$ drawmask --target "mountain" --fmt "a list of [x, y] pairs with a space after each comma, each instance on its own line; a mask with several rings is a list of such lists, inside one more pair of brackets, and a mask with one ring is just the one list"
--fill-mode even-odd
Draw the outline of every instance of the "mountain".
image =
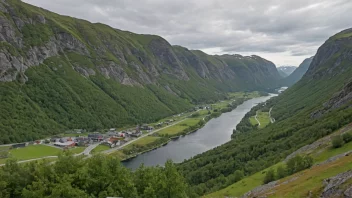
[[286, 77], [290, 75], [291, 74], [295, 71], [297, 67], [295, 66], [281, 66], [277, 68], [277, 69], [279, 73], [282, 77]]
[[[265, 169], [282, 161], [287, 156], [300, 148], [328, 135], [336, 131], [342, 127], [352, 122], [352, 52], [352, 29], [348, 29], [337, 34], [328, 39], [319, 49], [314, 57], [307, 60], [300, 67], [305, 67], [311, 62], [308, 70], [298, 82], [277, 97], [270, 99], [266, 103], [258, 105], [249, 112], [235, 129], [232, 140], [225, 144], [194, 157], [182, 163], [178, 167], [197, 194], [202, 195], [221, 189], [238, 181], [243, 183], [242, 178], [247, 177], [255, 173], [265, 173]], [[269, 112], [270, 108], [274, 122], [261, 129], [251, 124], [249, 118], [256, 115], [256, 111]], [[226, 196], [239, 197], [244, 194], [232, 194], [227, 193]], [[250, 191], [249, 187], [243, 187]], [[308, 194], [310, 189], [306, 188]]]
[[183, 47], [170, 45], [166, 40], [158, 36], [137, 34], [112, 28], [100, 23], [94, 23], [66, 16], [62, 16], [17, 0], [2, 0], [0, 4], [0, 109], [0, 143], [19, 142], [33, 140], [74, 128], [93, 130], [152, 122], [164, 117], [188, 110], [194, 104], [215, 101], [226, 97], [226, 93], [232, 91], [270, 90], [278, 86], [277, 81], [280, 77], [273, 63], [257, 56], [226, 55], [222, 56], [212, 56], [196, 50], [189, 50]]
[[290, 75], [283, 79], [281, 80], [283, 81], [282, 85], [285, 86], [291, 86], [300, 80], [307, 71], [310, 65], [313, 60], [314, 57], [310, 57], [310, 58], [305, 59], [299, 66], [296, 70], [293, 71]]

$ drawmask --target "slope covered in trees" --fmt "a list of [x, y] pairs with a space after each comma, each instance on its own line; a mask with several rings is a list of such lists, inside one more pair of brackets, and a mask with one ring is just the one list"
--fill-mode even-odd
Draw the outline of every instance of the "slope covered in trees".
[[182, 176], [177, 171], [175, 165], [170, 161], [166, 162], [165, 167], [141, 167], [134, 172], [126, 168], [115, 158], [103, 156], [93, 156], [92, 158], [84, 160], [83, 158], [70, 156], [69, 154], [63, 154], [54, 165], [50, 165], [48, 161], [34, 162], [24, 165], [18, 164], [14, 161], [7, 162], [5, 166], [0, 168], [0, 197], [5, 198], [20, 197], [27, 198], [34, 197], [38, 198], [45, 197], [77, 197], [81, 198], [96, 197], [123, 197], [127, 198], [142, 197], [172, 197], [177, 198], [190, 197], [190, 191]]
[[199, 51], [194, 51], [178, 46], [172, 46], [161, 37], [152, 35], [141, 35], [112, 28], [99, 22], [94, 24], [86, 21], [56, 14], [30, 5], [17, 0], [0, 1], [0, 132], [0, 144], [33, 140], [68, 129], [81, 128], [92, 130], [130, 125], [152, 121], [190, 109], [192, 104], [208, 102], [221, 99], [230, 91], [270, 90], [277, 87], [277, 81], [280, 77], [273, 63], [257, 56], [244, 57], [239, 55], [211, 56]]
[[[221, 146], [197, 156], [180, 164], [178, 168], [184, 175], [194, 190], [200, 195], [220, 189], [239, 180], [236, 177], [236, 172], [240, 171], [247, 176], [262, 170], [282, 160], [288, 155], [299, 148], [329, 134], [347, 124], [352, 122], [352, 97], [351, 84], [352, 68], [351, 53], [352, 29], [349, 29], [335, 35], [325, 42], [319, 49], [308, 70], [301, 80], [282, 94], [281, 95], [266, 102], [265, 106], [258, 106], [245, 117], [240, 128], [234, 131], [233, 140]], [[259, 109], [267, 110], [272, 107], [273, 109], [271, 113], [277, 122], [270, 124], [265, 128], [259, 130], [255, 127], [246, 127], [245, 120]]]

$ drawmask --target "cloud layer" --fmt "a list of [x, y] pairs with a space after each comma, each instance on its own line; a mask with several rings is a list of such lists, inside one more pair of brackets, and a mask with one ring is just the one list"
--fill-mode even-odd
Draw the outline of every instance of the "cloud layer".
[[26, 2], [58, 13], [88, 20], [92, 22], [101, 22], [116, 28], [139, 33], [160, 35], [167, 39], [171, 44], [180, 45], [193, 49], [200, 49], [212, 54], [237, 53], [246, 55], [257, 54], [274, 62], [278, 65], [298, 65], [304, 58], [314, 55], [318, 47], [330, 36], [342, 30], [350, 27], [350, 20], [352, 16], [352, 0], [230, 0], [132, 0], [40, 0], [23, 0]]

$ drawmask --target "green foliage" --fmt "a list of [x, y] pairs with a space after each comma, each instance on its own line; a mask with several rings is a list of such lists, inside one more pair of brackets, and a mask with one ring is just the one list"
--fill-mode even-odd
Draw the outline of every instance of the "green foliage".
[[347, 143], [351, 141], [352, 141], [352, 132], [347, 132], [343, 134], [342, 137], [345, 143]]
[[342, 137], [340, 136], [342, 135], [338, 135], [333, 137], [332, 138], [332, 145], [334, 148], [338, 148], [342, 146], [344, 143], [344, 141]]
[[290, 159], [289, 159], [286, 165], [287, 165], [287, 171], [290, 175], [303, 170], [309, 168], [313, 165], [313, 158], [309, 156], [305, 156], [303, 157], [299, 155], [298, 155], [294, 157]]
[[277, 167], [277, 172], [276, 170], [277, 174], [277, 179], [280, 179], [286, 177], [288, 175], [287, 168], [283, 165], [281, 165]]
[[25, 43], [26, 45], [31, 46], [39, 46], [48, 42], [51, 36], [53, 36], [53, 33], [51, 29], [48, 25], [39, 23], [35, 25], [26, 25], [21, 29]]
[[275, 177], [276, 178], [274, 169], [269, 169], [266, 173], [265, 177], [264, 178], [264, 184], [271, 183], [269, 182], [275, 181]]
[[80, 157], [74, 157], [66, 153], [58, 158], [55, 164], [51, 165], [47, 161], [35, 162], [23, 165], [18, 164], [12, 160], [8, 161], [4, 167], [0, 168], [0, 194], [2, 198], [17, 197], [88, 197], [162, 197], [179, 198], [188, 197], [188, 187], [181, 175], [177, 171], [174, 165], [171, 161], [166, 162], [165, 168], [159, 167], [146, 168], [142, 166], [134, 172], [124, 167], [117, 158], [105, 156], [97, 155], [85, 160]]

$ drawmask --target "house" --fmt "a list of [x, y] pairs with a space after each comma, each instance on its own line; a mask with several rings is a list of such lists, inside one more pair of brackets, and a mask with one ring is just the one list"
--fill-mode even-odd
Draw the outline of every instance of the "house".
[[88, 138], [94, 141], [101, 141], [105, 138], [104, 137], [102, 134], [96, 133], [92, 133], [94, 134], [90, 134], [89, 133]]
[[115, 132], [116, 130], [116, 128], [110, 128], [109, 131], [111, 132]]
[[133, 137], [138, 137], [142, 135], [142, 134], [139, 130], [139, 132], [136, 131], [135, 133], [131, 133], [130, 136]]
[[151, 126], [149, 126], [145, 124], [144, 125], [143, 124], [141, 128], [142, 130], [146, 130], [149, 131], [153, 130], [155, 129]]
[[67, 147], [72, 147], [76, 146], [76, 143], [73, 141], [67, 141], [63, 143], [61, 142], [55, 142], [54, 145], [60, 147], [69, 148]]
[[10, 147], [13, 149], [18, 148], [23, 148], [29, 145], [27, 144], [29, 143], [21, 143], [19, 144], [14, 144]]
[[118, 133], [114, 131], [110, 131], [105, 134], [110, 137], [118, 136]]

